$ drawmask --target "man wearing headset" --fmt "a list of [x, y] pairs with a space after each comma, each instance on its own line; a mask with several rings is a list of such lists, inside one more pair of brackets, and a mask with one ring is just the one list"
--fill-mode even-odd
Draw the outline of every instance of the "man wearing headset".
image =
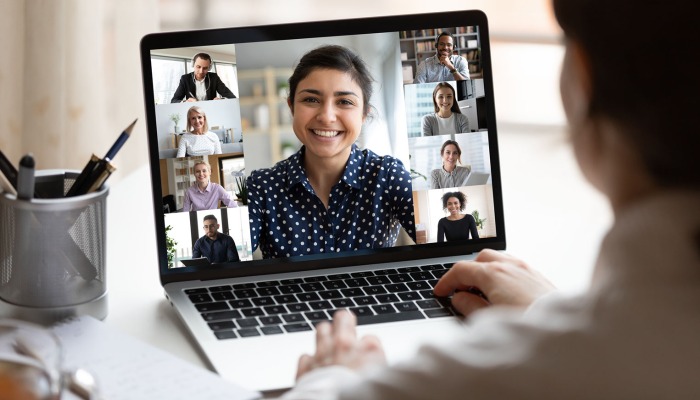
[[212, 64], [212, 59], [207, 53], [199, 53], [194, 56], [192, 64], [194, 71], [190, 73], [182, 75], [177, 89], [170, 103], [185, 102], [192, 102], [236, 97], [231, 91], [223, 82], [216, 73], [209, 72]]
[[421, 83], [465, 80], [469, 79], [468, 63], [460, 56], [453, 54], [454, 46], [454, 39], [450, 33], [446, 32], [441, 32], [435, 43], [436, 55], [427, 58], [418, 65], [417, 72], [413, 83]]

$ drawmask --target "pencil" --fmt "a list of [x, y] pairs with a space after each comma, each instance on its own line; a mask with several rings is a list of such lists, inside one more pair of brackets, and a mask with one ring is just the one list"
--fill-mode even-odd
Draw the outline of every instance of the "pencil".
[[108, 151], [104, 158], [107, 161], [112, 161], [120, 149], [126, 141], [130, 136], [134, 126], [138, 120], [136, 118], [120, 135], [112, 146]]

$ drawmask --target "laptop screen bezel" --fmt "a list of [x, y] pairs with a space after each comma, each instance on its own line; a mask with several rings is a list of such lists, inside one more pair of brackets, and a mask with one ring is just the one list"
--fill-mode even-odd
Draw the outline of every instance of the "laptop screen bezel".
[[[506, 243], [497, 131], [488, 22], [485, 14], [477, 10], [460, 11], [307, 22], [202, 30], [156, 33], [147, 35], [141, 40], [140, 49], [147, 127], [155, 229], [161, 284], [191, 280], [206, 280], [340, 267], [355, 265], [414, 260], [467, 255], [485, 249], [505, 250]], [[154, 97], [151, 58], [151, 51], [155, 49], [201, 46], [334, 36], [415, 30], [441, 26], [461, 26], [478, 24], [481, 41], [481, 56], [491, 163], [493, 197], [496, 228], [496, 237], [480, 239], [474, 242], [447, 242], [358, 251], [352, 253], [324, 254], [278, 259], [268, 259], [248, 261], [231, 268], [168, 268], [165, 226], [162, 205], [163, 192], [160, 184], [159, 153], [157, 140], [154, 102], [147, 100]]]

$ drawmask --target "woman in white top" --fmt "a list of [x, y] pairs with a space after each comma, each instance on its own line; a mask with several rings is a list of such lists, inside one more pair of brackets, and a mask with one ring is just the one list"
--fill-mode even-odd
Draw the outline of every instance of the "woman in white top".
[[441, 82], [436, 85], [432, 96], [435, 113], [426, 115], [422, 118], [422, 130], [423, 136], [445, 135], [470, 132], [468, 118], [461, 112], [458, 104], [453, 86], [446, 82]]
[[442, 160], [442, 168], [434, 169], [431, 173], [431, 189], [452, 188], [464, 186], [471, 171], [471, 166], [461, 166], [456, 164], [461, 164], [461, 150], [457, 142], [453, 140], [448, 140], [443, 143], [440, 153]]
[[[561, 71], [561, 96], [570, 131], [569, 140], [583, 176], [608, 199], [615, 221], [602, 243], [589, 289], [578, 294], [550, 293], [551, 285], [522, 261], [492, 250], [481, 251], [474, 260], [455, 263], [434, 287], [435, 296], [451, 296], [452, 305], [469, 318], [453, 341], [424, 346], [413, 359], [387, 368], [377, 338], [357, 339], [354, 317], [346, 311], [336, 313], [334, 324], [317, 324], [317, 354], [300, 359], [297, 387], [285, 394], [285, 399], [541, 399], [699, 399], [700, 343], [700, 156], [700, 137], [697, 133], [697, 94], [700, 90], [700, 58], [696, 57], [700, 29], [691, 0], [668, 0], [660, 7], [641, 6], [637, 0], [554, 0], [554, 12], [565, 33], [565, 53]], [[648, 63], [648, 48], [664, 48], [663, 79]], [[551, 258], [559, 254], [543, 245], [542, 252]], [[472, 287], [480, 288], [486, 299], [470, 292]], [[659, 83], [659, 89], [649, 94], [649, 83]], [[653, 27], [640, 28], [640, 21], [653, 21]]]
[[205, 112], [199, 106], [192, 106], [187, 113], [187, 129], [188, 133], [185, 133], [180, 140], [176, 157], [178, 158], [188, 156], [222, 154], [221, 143], [218, 136], [209, 130], [208, 124]]

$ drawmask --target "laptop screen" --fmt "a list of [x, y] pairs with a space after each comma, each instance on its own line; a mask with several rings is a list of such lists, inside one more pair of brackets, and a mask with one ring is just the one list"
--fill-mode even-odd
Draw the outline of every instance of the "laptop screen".
[[[165, 281], [195, 274], [203, 278], [302, 269], [469, 254], [484, 248], [504, 249], [505, 243], [487, 24], [485, 15], [477, 11], [457, 12], [154, 34], [143, 38], [141, 49], [160, 268]], [[357, 56], [345, 70], [333, 63], [346, 56]], [[207, 257], [212, 265], [199, 266], [186, 260]], [[303, 56], [310, 68], [305, 72], [298, 68]]]

